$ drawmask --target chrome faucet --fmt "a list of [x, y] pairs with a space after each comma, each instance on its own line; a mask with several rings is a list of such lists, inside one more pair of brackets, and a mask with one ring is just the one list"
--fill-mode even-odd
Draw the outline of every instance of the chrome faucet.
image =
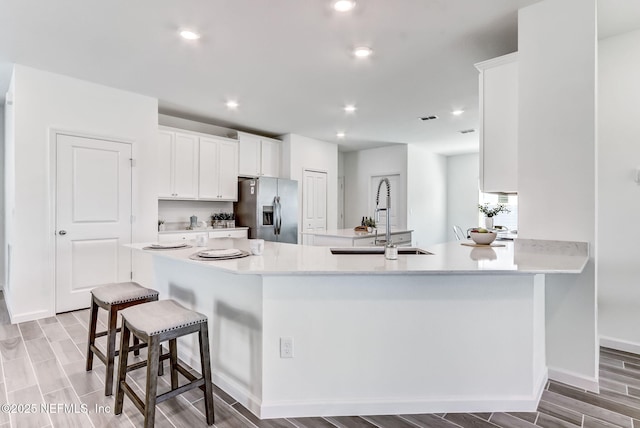
[[[390, 213], [391, 201], [390, 194], [391, 188], [389, 180], [386, 177], [381, 179], [378, 185], [376, 199], [376, 205], [375, 214], [376, 224], [379, 220], [379, 215], [380, 211], [386, 211], [386, 223], [385, 246], [390, 247], [392, 244], [391, 240], [390, 227]], [[379, 208], [380, 193], [381, 187], [383, 183], [386, 184], [387, 193], [386, 204], [386, 208]], [[377, 237], [377, 231], [376, 234]]]

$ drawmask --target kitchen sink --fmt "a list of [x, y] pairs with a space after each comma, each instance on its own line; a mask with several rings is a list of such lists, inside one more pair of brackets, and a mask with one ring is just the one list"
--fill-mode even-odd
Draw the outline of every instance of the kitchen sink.
[[[338, 248], [330, 248], [331, 253], [335, 255], [374, 255], [378, 254], [383, 255], [384, 253], [384, 247], [340, 247]], [[431, 255], [434, 254], [422, 249], [413, 247], [398, 247], [398, 255]]]

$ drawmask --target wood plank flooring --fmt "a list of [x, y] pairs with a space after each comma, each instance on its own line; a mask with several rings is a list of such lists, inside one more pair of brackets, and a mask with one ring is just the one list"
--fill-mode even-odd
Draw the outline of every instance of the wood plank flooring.
[[[53, 404], [74, 405], [79, 409], [86, 405], [87, 412], [40, 412], [25, 414], [0, 412], [0, 428], [81, 427], [142, 427], [143, 416], [126, 398], [123, 415], [113, 416], [114, 399], [103, 395], [105, 367], [96, 357], [93, 372], [85, 372], [84, 364], [88, 319], [88, 310], [62, 314], [41, 320], [11, 326], [4, 302], [0, 292], [0, 403], [23, 404]], [[216, 427], [221, 428], [434, 428], [609, 428], [613, 427], [640, 428], [640, 356], [604, 348], [600, 351], [600, 393], [596, 394], [554, 382], [549, 382], [536, 412], [519, 413], [434, 414], [321, 417], [260, 420], [223, 391], [215, 386]], [[191, 391], [159, 405], [156, 414], [156, 427], [187, 428], [206, 427], [202, 394], [197, 391]], [[140, 394], [144, 384], [145, 370], [138, 370], [130, 374], [132, 384]], [[159, 394], [169, 389], [168, 375], [159, 380]], [[102, 310], [98, 327], [103, 329], [107, 318]], [[98, 343], [104, 348], [106, 338], [101, 338]]]

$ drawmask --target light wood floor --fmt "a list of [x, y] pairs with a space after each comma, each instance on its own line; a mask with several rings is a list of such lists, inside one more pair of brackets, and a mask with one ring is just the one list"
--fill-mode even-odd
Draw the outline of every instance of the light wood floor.
[[[84, 372], [84, 361], [87, 336], [88, 310], [62, 314], [47, 319], [10, 325], [4, 301], [0, 301], [0, 353], [2, 364], [0, 380], [0, 403], [19, 405], [47, 403], [59, 412], [12, 413], [0, 412], [0, 427], [27, 428], [50, 427], [142, 427], [142, 416], [132, 403], [125, 397], [124, 412], [120, 417], [113, 415], [114, 398], [104, 396], [104, 366], [96, 357], [93, 372]], [[302, 428], [345, 427], [413, 428], [420, 427], [447, 428], [465, 427], [472, 428], [512, 427], [517, 428], [598, 428], [615, 427], [640, 428], [640, 356], [602, 348], [600, 364], [601, 394], [594, 394], [553, 382], [545, 390], [537, 412], [525, 413], [439, 414], [364, 416], [259, 420], [220, 389], [215, 388], [216, 427]], [[160, 404], [156, 416], [156, 427], [206, 427], [201, 391], [191, 391], [186, 394]], [[132, 381], [139, 388], [144, 385], [145, 369], [131, 372]], [[169, 389], [167, 375], [162, 377], [159, 394]], [[100, 310], [102, 329], [106, 320], [105, 312]], [[76, 405], [69, 410], [55, 405]]]

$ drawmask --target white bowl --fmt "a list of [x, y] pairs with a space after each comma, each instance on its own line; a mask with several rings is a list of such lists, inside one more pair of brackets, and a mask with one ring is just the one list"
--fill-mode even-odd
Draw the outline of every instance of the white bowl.
[[477, 244], [482, 245], [489, 245], [495, 240], [497, 236], [497, 232], [488, 232], [484, 233], [476, 232], [470, 232], [470, 236], [473, 241]]

